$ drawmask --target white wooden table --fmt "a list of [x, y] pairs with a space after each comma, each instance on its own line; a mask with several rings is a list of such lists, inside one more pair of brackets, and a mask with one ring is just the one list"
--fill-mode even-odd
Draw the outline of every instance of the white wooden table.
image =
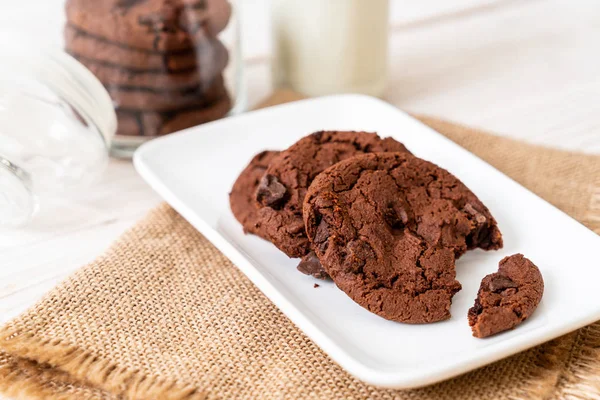
[[[479, 127], [532, 142], [600, 154], [600, 3], [596, 0], [426, 0], [417, 2], [410, 0], [392, 0], [393, 12], [390, 34], [392, 74], [387, 96], [390, 102], [405, 110], [433, 115]], [[160, 201], [138, 176], [129, 162], [114, 160], [111, 164], [103, 180], [92, 189], [62, 204], [53, 205], [29, 228], [16, 231], [0, 231], [0, 323], [18, 314], [74, 270], [100, 254], [110, 243]], [[243, 0], [245, 55], [250, 105], [255, 104], [270, 93], [267, 0]], [[29, 0], [20, 2], [0, 2], [0, 26], [17, 25], [38, 29], [35, 20], [50, 15], [44, 11], [54, 9], [48, 23], [63, 24], [56, 9], [63, 0], [42, 1]], [[28, 16], [35, 1], [39, 15], [19, 21], [15, 16]]]

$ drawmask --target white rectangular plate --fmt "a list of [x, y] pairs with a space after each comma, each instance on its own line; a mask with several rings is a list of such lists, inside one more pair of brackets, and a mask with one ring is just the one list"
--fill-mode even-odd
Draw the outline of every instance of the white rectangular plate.
[[[141, 175], [158, 193], [237, 265], [239, 269], [301, 329], [342, 367], [365, 382], [383, 387], [408, 388], [421, 386], [446, 379], [492, 362], [546, 341], [600, 319], [599, 262], [600, 237], [461, 147], [397, 109], [377, 99], [353, 95], [345, 95], [308, 100], [257, 111], [193, 128], [144, 144], [135, 155], [135, 165]], [[505, 248], [495, 252], [471, 251], [457, 261], [457, 278], [464, 288], [454, 297], [451, 320], [427, 325], [409, 325], [387, 321], [358, 306], [330, 282], [319, 282], [320, 288], [313, 288], [315, 280], [296, 271], [297, 260], [289, 259], [269, 243], [251, 235], [245, 235], [229, 209], [228, 194], [235, 179], [254, 154], [265, 149], [284, 149], [305, 135], [322, 129], [376, 131], [383, 137], [390, 136], [404, 143], [415, 155], [431, 161], [453, 173], [475, 192], [497, 219], [505, 241]], [[483, 340], [472, 337], [467, 321], [467, 310], [472, 305], [482, 277], [497, 270], [499, 259], [520, 251], [538, 265], [545, 279], [545, 295], [535, 314], [517, 329]]]

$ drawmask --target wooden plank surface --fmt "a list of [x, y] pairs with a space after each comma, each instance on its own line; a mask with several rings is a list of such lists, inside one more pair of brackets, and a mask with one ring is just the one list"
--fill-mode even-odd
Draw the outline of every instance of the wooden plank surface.
[[[392, 70], [386, 100], [408, 111], [435, 115], [537, 143], [589, 152], [600, 153], [600, 13], [600, 4], [594, 0], [527, 0], [519, 1], [463, 0], [452, 2], [429, 0], [421, 2], [394, 0], [390, 43]], [[138, 176], [129, 162], [113, 161], [101, 182], [70, 200], [54, 204], [43, 213], [33, 226], [15, 231], [0, 231], [0, 322], [8, 320], [26, 308], [71, 272], [100, 254], [120, 234], [160, 201]], [[246, 13], [245, 30], [249, 95], [250, 104], [255, 104], [271, 91], [269, 72], [269, 54], [264, 26], [257, 23], [266, 19], [265, 3], [257, 0]], [[6, 12], [0, 12], [0, 19], [7, 18]], [[259, 28], [246, 27], [254, 22]], [[9, 4], [2, 2], [0, 11]], [[19, 2], [21, 13], [25, 6]]]

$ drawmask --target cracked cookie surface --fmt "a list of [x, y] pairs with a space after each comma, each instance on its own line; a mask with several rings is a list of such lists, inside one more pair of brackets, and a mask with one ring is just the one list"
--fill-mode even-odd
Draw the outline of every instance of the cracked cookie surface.
[[305, 198], [303, 209], [307, 234], [320, 261], [337, 286], [356, 302], [370, 311], [387, 319], [407, 323], [430, 323], [450, 318], [451, 297], [462, 287], [455, 277], [455, 259], [471, 248], [496, 249], [502, 247], [502, 238], [494, 219], [488, 210], [470, 190], [449, 172], [433, 164], [405, 153], [377, 153], [357, 156], [339, 163], [321, 173], [312, 183]]
[[342, 131], [320, 131], [305, 137], [297, 142], [274, 158], [267, 169], [257, 192], [257, 199], [261, 205], [258, 220], [260, 235], [270, 241], [290, 257], [303, 257], [310, 252], [310, 244], [305, 232], [302, 216], [302, 205], [307, 189], [316, 176], [329, 167], [341, 161], [359, 154], [383, 152], [408, 152], [404, 145], [391, 138], [381, 138], [374, 133]]
[[544, 284], [542, 276], [538, 268], [529, 260], [521, 254], [516, 254], [500, 260], [498, 272], [486, 276], [482, 280], [474, 306], [468, 311], [468, 319], [474, 337], [483, 338], [515, 327], [524, 321], [534, 312], [542, 297], [544, 289]]

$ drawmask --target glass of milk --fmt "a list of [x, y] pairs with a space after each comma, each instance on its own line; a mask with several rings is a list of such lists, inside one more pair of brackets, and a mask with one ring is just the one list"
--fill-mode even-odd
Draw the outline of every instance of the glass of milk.
[[274, 60], [273, 67], [273, 78], [275, 87], [287, 87], [309, 96], [317, 96], [342, 93], [357, 93], [381, 97], [385, 89], [388, 71], [388, 36], [389, 0], [271, 0]]

